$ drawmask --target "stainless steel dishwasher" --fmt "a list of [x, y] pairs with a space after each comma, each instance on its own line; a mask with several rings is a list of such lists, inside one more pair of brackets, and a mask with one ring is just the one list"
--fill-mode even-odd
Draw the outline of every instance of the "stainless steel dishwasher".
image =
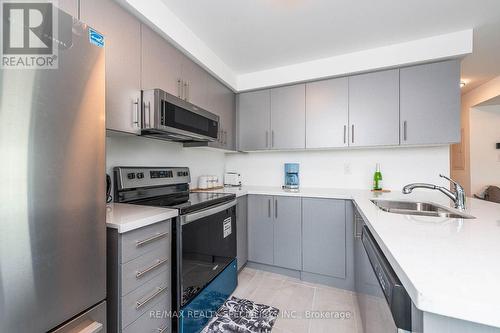
[[354, 245], [355, 263], [355, 286], [362, 324], [364, 333], [385, 333], [422, 332], [422, 313], [416, 308], [404, 287], [381, 250], [359, 213], [355, 211], [354, 232], [355, 241]]

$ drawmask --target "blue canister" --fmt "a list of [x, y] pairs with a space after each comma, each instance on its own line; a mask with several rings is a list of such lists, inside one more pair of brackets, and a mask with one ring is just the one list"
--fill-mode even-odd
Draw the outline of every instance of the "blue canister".
[[298, 189], [299, 187], [299, 163], [285, 163], [284, 168], [284, 188], [289, 189]]

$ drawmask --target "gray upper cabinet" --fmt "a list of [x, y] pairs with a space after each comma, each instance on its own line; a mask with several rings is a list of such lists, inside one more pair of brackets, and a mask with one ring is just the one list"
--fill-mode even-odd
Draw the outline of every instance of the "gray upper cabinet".
[[274, 199], [272, 196], [258, 195], [248, 195], [248, 259], [254, 262], [273, 265], [274, 261], [274, 225], [273, 220], [274, 204]]
[[429, 64], [400, 69], [400, 86], [401, 102], [400, 106], [401, 118], [401, 145], [410, 145], [455, 143], [460, 141], [460, 62], [456, 60]]
[[341, 78], [308, 83], [306, 85], [306, 148], [329, 148], [344, 147], [348, 146], [348, 84], [348, 78]]
[[236, 213], [237, 233], [237, 252], [238, 270], [240, 270], [246, 263], [248, 259], [248, 222], [247, 224], [248, 205], [247, 196], [242, 196], [237, 199]]
[[303, 271], [344, 279], [346, 275], [346, 202], [343, 200], [302, 198], [302, 205], [303, 257]]
[[61, 9], [75, 18], [78, 18], [78, 0], [59, 0], [57, 3], [59, 8]]
[[180, 89], [181, 67], [183, 59], [183, 55], [162, 37], [145, 25], [142, 25], [141, 33], [142, 37], [142, 90], [159, 88], [173, 95], [180, 97]]
[[349, 111], [350, 135], [349, 146], [368, 146], [399, 145], [399, 69], [384, 71], [365, 74], [349, 77]]
[[301, 149], [305, 148], [305, 84], [289, 86], [271, 89], [271, 149]]
[[105, 35], [106, 61], [106, 129], [136, 134], [140, 134], [140, 110], [139, 106], [141, 85], [141, 28], [140, 23], [137, 19], [127, 12], [114, 1], [110, 0], [80, 0], [81, 20]]
[[263, 90], [259, 91], [250, 92], [238, 94], [238, 132], [239, 150], [245, 151], [260, 150], [268, 149], [269, 145], [270, 137], [270, 90]]
[[302, 243], [301, 230], [302, 223], [301, 214], [301, 198], [295, 197], [275, 196], [274, 201], [274, 265], [281, 267], [290, 269], [301, 270], [302, 264], [302, 254], [301, 241]]
[[234, 134], [235, 120], [235, 95], [232, 91], [219, 81], [209, 75], [207, 82], [208, 105], [207, 109], [220, 117], [219, 136], [218, 140], [215, 142], [211, 142], [207, 145], [211, 147], [229, 150], [235, 150], [235, 138]]
[[183, 82], [184, 95], [184, 99], [193, 104], [205, 109], [208, 109], [208, 96], [207, 89], [209, 74], [202, 68], [186, 56], [184, 54], [181, 69], [182, 73], [181, 75]]

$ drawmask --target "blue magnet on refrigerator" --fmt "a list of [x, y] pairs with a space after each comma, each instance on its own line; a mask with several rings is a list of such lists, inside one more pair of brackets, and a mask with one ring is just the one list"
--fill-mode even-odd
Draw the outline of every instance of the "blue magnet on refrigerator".
[[284, 186], [282, 186], [286, 189], [298, 190], [300, 185], [299, 178], [299, 163], [285, 163], [284, 168]]

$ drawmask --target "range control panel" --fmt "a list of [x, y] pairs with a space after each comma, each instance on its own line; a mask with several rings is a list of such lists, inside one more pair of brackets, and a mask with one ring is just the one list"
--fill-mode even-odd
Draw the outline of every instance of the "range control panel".
[[118, 190], [122, 190], [135, 188], [159, 186], [181, 184], [190, 183], [190, 177], [189, 168], [185, 167], [114, 167], [115, 179], [118, 181], [116, 185]]

